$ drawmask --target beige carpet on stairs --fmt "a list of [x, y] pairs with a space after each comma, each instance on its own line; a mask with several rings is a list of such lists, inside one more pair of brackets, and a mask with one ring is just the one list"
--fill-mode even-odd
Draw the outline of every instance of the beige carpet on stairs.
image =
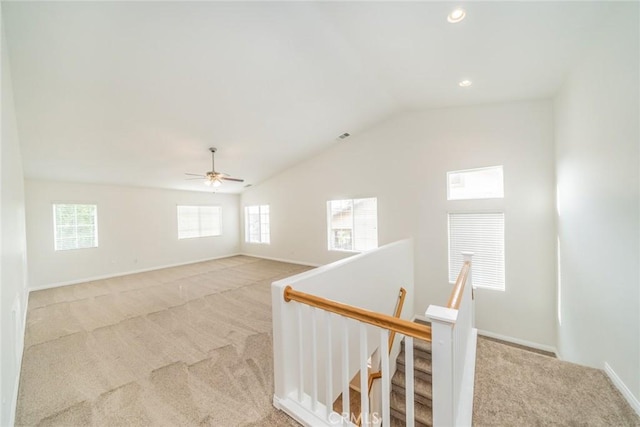
[[[298, 425], [272, 406], [273, 387], [270, 282], [309, 269], [302, 266], [240, 256], [30, 293], [25, 344], [16, 418], [18, 426], [292, 426]], [[547, 425], [640, 426], [640, 421], [601, 371], [581, 367], [483, 339], [479, 339], [474, 424], [480, 426], [502, 426]]]

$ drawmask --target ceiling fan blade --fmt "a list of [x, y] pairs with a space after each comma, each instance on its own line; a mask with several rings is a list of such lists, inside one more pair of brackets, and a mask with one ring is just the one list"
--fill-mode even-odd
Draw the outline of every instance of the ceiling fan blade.
[[203, 178], [206, 176], [201, 174], [185, 173], [185, 175], [194, 176], [200, 177]]
[[230, 181], [240, 182], [244, 182], [244, 179], [240, 179], [228, 177], [221, 176], [220, 179]]

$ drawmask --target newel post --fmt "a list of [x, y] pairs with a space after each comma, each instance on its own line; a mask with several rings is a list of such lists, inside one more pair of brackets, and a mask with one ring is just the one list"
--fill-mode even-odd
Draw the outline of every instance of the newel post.
[[430, 305], [424, 315], [431, 320], [432, 336], [432, 402], [433, 423], [434, 427], [455, 425], [453, 377], [454, 373], [453, 334], [453, 330], [458, 314], [458, 310], [434, 305]]

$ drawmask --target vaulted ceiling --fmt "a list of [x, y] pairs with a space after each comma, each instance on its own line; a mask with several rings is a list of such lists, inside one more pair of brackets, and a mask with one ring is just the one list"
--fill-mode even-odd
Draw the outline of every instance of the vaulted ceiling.
[[[386, 118], [407, 110], [551, 97], [561, 85], [569, 69], [617, 5], [610, 2], [471, 2], [462, 5], [468, 14], [462, 22], [450, 25], [446, 18], [456, 4], [448, 2], [255, 2], [2, 2], [2, 15], [9, 52], [15, 103], [26, 178], [118, 184], [209, 191], [200, 181], [184, 181], [184, 172], [203, 173], [211, 168], [208, 147], [217, 146], [216, 168], [254, 184], [338, 142], [335, 138], [344, 132], [355, 134]], [[240, 192], [245, 184], [225, 183], [221, 192]], [[470, 88], [457, 86], [462, 78], [474, 81]]]

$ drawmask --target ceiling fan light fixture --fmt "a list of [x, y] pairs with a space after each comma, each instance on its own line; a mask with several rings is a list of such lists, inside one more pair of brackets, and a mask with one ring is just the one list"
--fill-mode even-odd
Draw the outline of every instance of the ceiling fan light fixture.
[[224, 181], [244, 182], [243, 179], [234, 178], [224, 173], [216, 172], [215, 165], [215, 160], [214, 155], [217, 150], [213, 146], [208, 150], [211, 152], [211, 156], [212, 166], [211, 170], [202, 175], [198, 174], [186, 173], [187, 176], [193, 176], [196, 178], [186, 178], [190, 180], [204, 178], [203, 184], [207, 186], [220, 187]]

